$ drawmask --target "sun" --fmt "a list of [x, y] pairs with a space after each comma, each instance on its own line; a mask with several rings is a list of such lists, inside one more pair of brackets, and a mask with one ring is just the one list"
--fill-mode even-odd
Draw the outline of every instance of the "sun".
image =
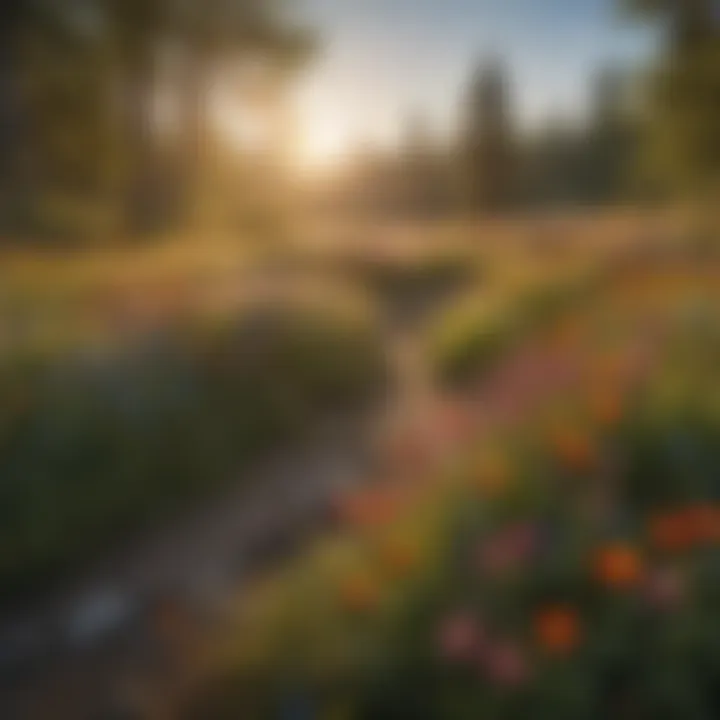
[[347, 133], [341, 124], [328, 115], [321, 115], [303, 123], [296, 152], [298, 169], [302, 172], [309, 174], [327, 174], [340, 168], [347, 160], [350, 150], [350, 140]]

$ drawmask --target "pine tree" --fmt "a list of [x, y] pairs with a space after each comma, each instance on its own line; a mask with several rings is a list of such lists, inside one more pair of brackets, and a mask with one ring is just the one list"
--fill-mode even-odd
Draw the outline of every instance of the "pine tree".
[[513, 141], [507, 85], [502, 66], [497, 61], [480, 66], [470, 90], [462, 155], [464, 159], [470, 207], [476, 211], [495, 211], [510, 206], [514, 197]]

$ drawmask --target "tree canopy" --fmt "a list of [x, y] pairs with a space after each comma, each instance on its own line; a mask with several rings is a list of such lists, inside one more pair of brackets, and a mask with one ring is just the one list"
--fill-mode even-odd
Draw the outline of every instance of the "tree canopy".
[[[4, 230], [37, 232], [42, 224], [56, 225], [55, 207], [81, 206], [94, 212], [99, 208], [126, 220], [125, 229], [141, 233], [180, 217], [177, 205], [190, 206], [197, 190], [198, 150], [204, 144], [209, 108], [207, 94], [222, 63], [239, 63], [261, 54], [286, 72], [305, 60], [312, 50], [312, 37], [296, 24], [287, 0], [72, 0], [60, 3], [49, 0], [11, 0], [4, 5], [0, 65], [0, 219]], [[171, 149], [157, 137], [156, 112], [161, 94], [174, 110], [178, 131]], [[169, 56], [176, 72], [161, 79], [160, 65]]]

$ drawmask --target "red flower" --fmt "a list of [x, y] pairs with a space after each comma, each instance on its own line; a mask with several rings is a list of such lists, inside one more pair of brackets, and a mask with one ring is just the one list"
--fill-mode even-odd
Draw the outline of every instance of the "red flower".
[[674, 512], [666, 512], [654, 515], [649, 521], [647, 530], [650, 541], [655, 548], [664, 551], [681, 551], [690, 548], [697, 539], [697, 528], [694, 523], [694, 519], [685, 513], [676, 511]]
[[698, 504], [685, 511], [684, 515], [686, 523], [693, 528], [697, 542], [714, 543], [720, 541], [720, 509], [708, 504]]
[[572, 607], [564, 605], [555, 605], [543, 609], [536, 614], [534, 625], [536, 638], [541, 646], [550, 653], [560, 655], [566, 655], [573, 651], [580, 642], [582, 634], [580, 620], [577, 613]]

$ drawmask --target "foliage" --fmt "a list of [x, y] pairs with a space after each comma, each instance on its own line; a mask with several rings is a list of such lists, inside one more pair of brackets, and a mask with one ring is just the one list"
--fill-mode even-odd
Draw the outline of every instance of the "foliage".
[[637, 0], [626, 4], [640, 15], [664, 26], [665, 41], [661, 55], [652, 73], [647, 155], [647, 167], [658, 178], [686, 192], [703, 194], [716, 189], [720, 175], [720, 144], [715, 130], [720, 122], [720, 113], [716, 100], [720, 87], [720, 31], [715, 4], [709, 0], [684, 3]]
[[408, 253], [390, 254], [363, 252], [341, 259], [339, 270], [384, 300], [400, 310], [431, 304], [447, 295], [477, 283], [482, 278], [483, 268], [472, 250], [448, 248], [428, 251], [422, 250]]
[[595, 273], [578, 280], [541, 282], [499, 297], [473, 299], [450, 309], [440, 318], [430, 334], [429, 350], [436, 374], [441, 381], [451, 386], [476, 378], [536, 330], [550, 327], [568, 305], [588, 294], [596, 281]]
[[[208, 124], [208, 88], [215, 83], [218, 67], [231, 61], [236, 67], [264, 55], [286, 75], [310, 55], [310, 37], [295, 25], [284, 2], [180, 0], [74, 0], [57, 4], [41, 0], [14, 0], [4, 17], [3, 50], [0, 59], [0, 125], [0, 170], [3, 205], [0, 209], [0, 221], [5, 232], [38, 235], [55, 232], [58, 217], [47, 209], [58, 205], [85, 206], [84, 214], [111, 213], [117, 222], [98, 229], [90, 222], [84, 235], [125, 229], [136, 232], [164, 230], [190, 218], [203, 186], [211, 131]], [[157, 126], [158, 87], [161, 85], [165, 105], [175, 107], [174, 134]], [[72, 234], [75, 228], [59, 221], [59, 229]]]
[[88, 558], [127, 531], [229, 481], [263, 450], [302, 433], [311, 419], [348, 406], [357, 408], [380, 388], [384, 373], [383, 359], [370, 317], [337, 300], [330, 309], [295, 298], [284, 303], [260, 303], [246, 308], [239, 314], [177, 322], [118, 347], [102, 347], [68, 351], [44, 350], [5, 357], [1, 375], [4, 401], [1, 415], [0, 488], [0, 531], [2, 550], [0, 565], [4, 600], [35, 581], [47, 582], [54, 572]]

